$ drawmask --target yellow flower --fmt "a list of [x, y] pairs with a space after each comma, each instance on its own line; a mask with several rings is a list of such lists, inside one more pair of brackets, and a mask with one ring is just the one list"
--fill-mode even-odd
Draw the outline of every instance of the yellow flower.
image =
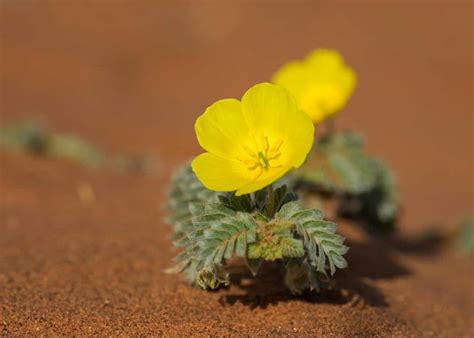
[[341, 110], [345, 105], [352, 94], [356, 84], [356, 75], [353, 69], [346, 65], [342, 57], [337, 51], [329, 49], [317, 49], [309, 54], [304, 60], [299, 60], [290, 62], [282, 66], [273, 76], [272, 82], [288, 89], [296, 99], [300, 109], [306, 112], [312, 119], [316, 123], [324, 120]]
[[303, 112], [298, 110], [296, 102], [289, 92], [283, 88], [269, 83], [262, 83], [254, 86], [245, 93], [240, 101], [235, 99], [226, 99], [220, 100], [208, 107], [195, 123], [195, 130], [199, 143], [207, 152], [199, 155], [192, 161], [192, 169], [204, 186], [211, 190], [220, 191], [237, 191], [235, 195], [241, 195], [253, 192], [265, 187], [280, 178], [291, 169], [299, 167], [304, 161], [311, 148], [314, 137], [314, 127], [310, 118]]

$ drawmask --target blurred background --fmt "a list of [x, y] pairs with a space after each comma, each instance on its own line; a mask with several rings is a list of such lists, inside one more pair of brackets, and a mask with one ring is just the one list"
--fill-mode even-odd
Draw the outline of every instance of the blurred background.
[[159, 153], [163, 161], [181, 161], [199, 152], [193, 129], [194, 120], [213, 101], [227, 97], [239, 97], [254, 83], [266, 81], [279, 66], [291, 59], [300, 58], [313, 48], [328, 47], [338, 49], [358, 73], [359, 83], [353, 98], [339, 117], [339, 129], [356, 129], [366, 135], [370, 152], [386, 160], [398, 176], [404, 208], [404, 221], [414, 227], [421, 224], [455, 222], [473, 207], [472, 23], [472, 3], [468, 1], [387, 1], [321, 2], [299, 1], [246, 2], [124, 1], [3, 1], [2, 5], [2, 93], [1, 110], [2, 124], [12, 120], [39, 117], [52, 127], [77, 133], [107, 149]]
[[[0, 286], [13, 308], [3, 307], [11, 322], [43, 326], [20, 313], [39, 314], [47, 307], [51, 316], [61, 315], [48, 300], [54, 299], [74, 313], [78, 302], [87, 310], [99, 308], [104, 300], [118, 300], [139, 307], [164, 298], [186, 310], [179, 296], [185, 294], [201, 300], [199, 290], [175, 289], [175, 279], [165, 280], [159, 288], [152, 283], [170, 263], [168, 229], [162, 221], [163, 197], [172, 169], [200, 152], [193, 130], [194, 121], [208, 105], [221, 98], [240, 97], [252, 84], [269, 80], [273, 72], [286, 61], [302, 57], [315, 48], [325, 47], [339, 50], [358, 75], [358, 85], [345, 110], [340, 113], [337, 123], [338, 130], [356, 130], [366, 136], [368, 153], [383, 159], [394, 171], [398, 179], [403, 210], [399, 230], [406, 234], [418, 233], [434, 225], [451, 229], [474, 210], [473, 130], [473, 2], [467, 1], [235, 1], [29, 0], [0, 0], [1, 71], [0, 128], [21, 120], [39, 120], [54, 131], [76, 134], [109, 153], [135, 153], [156, 158], [156, 176], [126, 177], [100, 169], [90, 169], [58, 160], [46, 160], [0, 149], [0, 195], [1, 225]], [[429, 289], [425, 283], [449, 274], [415, 261], [407, 265], [418, 272], [420, 279], [378, 285], [395, 308], [406, 309], [406, 316], [424, 323], [425, 327], [445, 322], [445, 328], [453, 328], [455, 316], [463, 326], [462, 309], [448, 319], [441, 313], [454, 304], [465, 304], [464, 291], [443, 302], [440, 282]], [[401, 297], [411, 297], [413, 288], [420, 296], [419, 306], [436, 298], [442, 309], [429, 305], [417, 315], [410, 312]], [[450, 282], [451, 290], [468, 290], [469, 278]], [[379, 256], [382, 245], [363, 255], [355, 253], [355, 267], [358, 259]], [[347, 308], [345, 313], [359, 323], [360, 315]], [[233, 317], [216, 305], [216, 316]], [[392, 263], [388, 279], [399, 271]], [[90, 322], [98, 327], [98, 316]], [[450, 258], [442, 266], [452, 266]], [[467, 269], [453, 264], [452, 269]]]

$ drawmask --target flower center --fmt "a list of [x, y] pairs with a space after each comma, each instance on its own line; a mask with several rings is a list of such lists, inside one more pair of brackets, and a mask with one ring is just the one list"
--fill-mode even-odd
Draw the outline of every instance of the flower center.
[[261, 151], [257, 153], [258, 158], [260, 162], [259, 165], [263, 167], [264, 168], [268, 168], [269, 166], [269, 160], [267, 159], [265, 153], [264, 155]]
[[272, 168], [278, 168], [282, 166], [276, 163], [278, 159], [281, 155], [281, 151], [280, 149], [284, 141], [281, 139], [276, 142], [271, 146], [269, 145], [268, 137], [263, 135], [259, 138], [254, 137], [255, 142], [254, 143], [255, 146], [251, 148], [242, 144], [242, 147], [246, 154], [246, 156], [242, 157], [237, 157], [237, 159], [246, 165], [249, 170], [255, 172], [254, 179], [256, 179], [261, 176], [263, 172]]

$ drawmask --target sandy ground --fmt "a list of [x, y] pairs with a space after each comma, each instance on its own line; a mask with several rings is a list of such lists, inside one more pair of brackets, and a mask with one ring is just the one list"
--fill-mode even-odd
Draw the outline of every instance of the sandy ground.
[[[6, 335], [75, 334], [269, 334], [474, 336], [473, 260], [458, 257], [448, 245], [438, 248], [424, 246], [412, 240], [413, 236], [435, 225], [448, 230], [473, 210], [472, 3], [466, 2], [301, 3], [236, 3], [228, 5], [153, 2], [11, 1], [2, 1], [1, 125], [23, 118], [39, 117], [55, 130], [75, 132], [110, 152], [139, 152], [158, 158], [157, 173], [146, 175], [121, 174], [107, 169], [91, 169], [65, 161], [40, 158], [26, 154], [0, 151], [0, 331]], [[270, 268], [258, 281], [237, 270], [234, 278], [235, 286], [218, 292], [204, 292], [187, 286], [178, 277], [164, 274], [174, 254], [169, 238], [169, 227], [163, 222], [165, 194], [171, 170], [199, 151], [193, 132], [193, 121], [207, 105], [222, 97], [238, 97], [252, 84], [266, 80], [279, 64], [321, 46], [338, 48], [359, 73], [359, 88], [338, 122], [339, 129], [360, 129], [367, 137], [369, 151], [384, 158], [398, 174], [403, 210], [397, 239], [373, 238], [350, 223], [342, 223], [339, 230], [346, 235], [352, 248], [347, 257], [351, 267], [337, 274], [335, 287], [325, 293], [293, 299], [284, 291]], [[84, 186], [93, 190], [93, 198], [78, 198]]]

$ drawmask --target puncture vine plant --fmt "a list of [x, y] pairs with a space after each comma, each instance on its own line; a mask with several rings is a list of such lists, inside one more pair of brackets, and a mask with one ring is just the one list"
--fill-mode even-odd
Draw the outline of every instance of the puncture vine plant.
[[188, 281], [205, 289], [215, 289], [229, 284], [229, 277], [225, 266], [234, 255], [244, 260], [252, 274], [256, 275], [262, 263], [280, 261], [286, 270], [285, 283], [292, 293], [299, 294], [308, 289], [317, 291], [338, 268], [345, 268], [347, 263], [343, 256], [349, 248], [343, 244], [345, 238], [335, 233], [337, 224], [324, 220], [322, 211], [303, 208], [292, 193], [288, 192], [285, 185], [279, 187], [273, 192], [274, 203], [273, 212], [269, 210], [268, 189], [263, 189], [251, 194], [236, 196], [233, 192], [221, 193], [208, 190], [199, 182], [190, 167], [184, 167], [174, 176], [169, 203], [171, 217], [169, 221], [174, 227], [174, 235], [175, 245], [183, 251], [176, 258], [177, 265], [169, 271], [184, 273]]
[[[176, 265], [168, 272], [183, 273], [189, 282], [204, 289], [215, 289], [230, 283], [228, 266], [237, 258], [242, 259], [255, 276], [262, 265], [268, 262], [278, 262], [285, 270], [285, 284], [292, 293], [300, 294], [306, 290], [319, 290], [337, 270], [348, 266], [344, 256], [349, 249], [344, 243], [344, 238], [336, 232], [337, 224], [324, 218], [323, 203], [314, 208], [305, 196], [311, 195], [317, 199], [334, 199], [337, 203], [337, 217], [346, 216], [365, 219], [372, 228], [392, 229], [398, 212], [397, 197], [393, 175], [382, 162], [364, 153], [362, 137], [354, 133], [337, 133], [334, 128], [334, 115], [345, 106], [356, 85], [356, 74], [335, 50], [319, 49], [309, 54], [307, 58], [290, 62], [280, 68], [272, 78], [272, 83], [260, 83], [250, 88], [240, 100], [224, 99], [214, 103], [196, 120], [195, 128], [197, 139], [204, 152], [193, 159], [191, 164], [180, 169], [173, 177], [169, 197], [169, 222], [173, 227], [173, 240], [180, 253], [175, 257]], [[324, 121], [329, 128], [321, 137], [314, 127]]]

